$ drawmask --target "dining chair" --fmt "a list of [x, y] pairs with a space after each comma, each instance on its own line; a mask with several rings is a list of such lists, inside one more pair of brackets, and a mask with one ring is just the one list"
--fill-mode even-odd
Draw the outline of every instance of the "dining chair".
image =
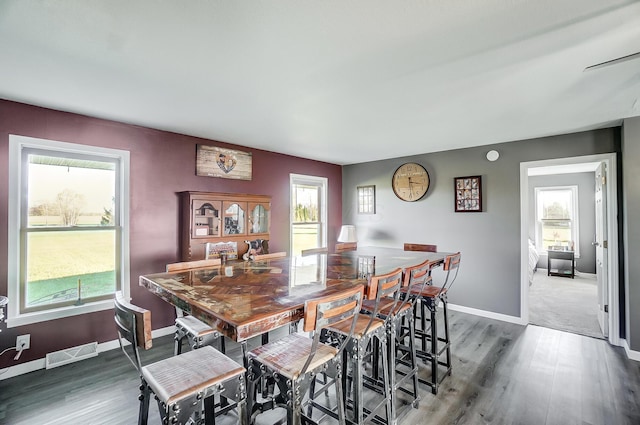
[[[280, 391], [275, 402], [287, 410], [287, 424], [296, 425], [303, 423], [316, 423], [311, 417], [315, 407], [320, 412], [333, 417], [341, 424], [345, 424], [345, 409], [342, 382], [342, 367], [341, 356], [347, 344], [347, 338], [337, 347], [322, 343], [320, 339], [323, 329], [341, 323], [346, 323], [348, 336], [354, 333], [364, 291], [364, 285], [358, 285], [338, 293], [306, 301], [304, 308], [304, 332], [311, 332], [312, 338], [300, 333], [294, 333], [276, 341], [266, 344], [247, 353], [249, 375], [248, 386], [250, 395], [256, 394], [256, 384], [263, 376], [274, 377]], [[321, 373], [326, 378], [320, 393], [324, 393], [331, 385], [335, 389], [337, 409], [322, 405], [314, 393], [312, 384]], [[305, 414], [305, 407], [309, 408]]]
[[[178, 355], [182, 353], [182, 344], [184, 340], [188, 340], [188, 345], [194, 350], [218, 341], [220, 351], [224, 353], [226, 348], [224, 338], [218, 331], [196, 318], [190, 315], [185, 315], [182, 310], [176, 307], [176, 313], [174, 342], [174, 354]], [[221, 265], [221, 261], [218, 257], [217, 259], [210, 259], [185, 262], [171, 263], [166, 265], [166, 272], [174, 272], [207, 267], [213, 267]]]
[[[344, 380], [345, 394], [353, 411], [352, 421], [359, 424], [373, 422], [390, 424], [394, 422], [395, 414], [391, 388], [392, 384], [390, 376], [388, 341], [385, 320], [379, 317], [380, 310], [390, 305], [395, 306], [398, 299], [398, 292], [402, 283], [402, 269], [398, 268], [389, 273], [371, 276], [363, 304], [373, 305], [373, 311], [363, 308], [363, 312], [368, 313], [359, 315], [356, 319], [355, 332], [349, 337], [346, 332], [348, 328], [346, 323], [341, 323], [328, 328], [326, 332], [325, 340], [339, 342], [346, 338], [348, 342], [343, 358], [344, 370], [351, 368], [351, 374]], [[365, 407], [363, 389], [369, 389], [367, 398], [368, 406]], [[371, 373], [367, 374], [366, 368], [367, 364], [371, 364]], [[380, 417], [383, 407], [385, 411], [385, 417]], [[381, 370], [382, 377], [378, 376]], [[377, 367], [381, 362], [381, 368]]]
[[327, 254], [328, 252], [328, 248], [326, 247], [320, 247], [318, 248], [314, 248], [306, 249], [301, 251], [301, 256], [305, 256], [315, 254]]
[[117, 293], [114, 302], [114, 315], [120, 346], [123, 352], [139, 373], [141, 381], [140, 389], [138, 425], [146, 425], [148, 421], [148, 410], [152, 393], [157, 401], [162, 424], [182, 424], [195, 423], [214, 424], [216, 412], [215, 397], [224, 394], [224, 398], [233, 400], [235, 404], [225, 407], [224, 411], [236, 407], [239, 424], [246, 425], [247, 421], [245, 384], [245, 368], [212, 347], [208, 346], [143, 366], [141, 360], [139, 350], [152, 348], [151, 325], [151, 312], [127, 302], [121, 293]]
[[404, 251], [412, 251], [433, 252], [437, 252], [437, 245], [427, 244], [423, 244], [405, 243], [404, 246]]
[[357, 242], [346, 242], [342, 243], [336, 243], [335, 246], [335, 252], [337, 252], [352, 251], [357, 250]]
[[254, 261], [259, 261], [273, 259], [283, 258], [287, 256], [287, 252], [273, 252], [275, 253], [260, 254], [253, 257]]
[[392, 400], [394, 407], [394, 422], [397, 418], [399, 402], [398, 391], [405, 392], [410, 398], [402, 398], [402, 404], [417, 408], [420, 400], [418, 384], [418, 367], [416, 359], [415, 342], [414, 309], [417, 298], [416, 296], [430, 280], [431, 261], [427, 260], [422, 263], [408, 267], [402, 272], [402, 283], [397, 293], [391, 293], [385, 298], [380, 299], [376, 309], [376, 302], [369, 300], [363, 301], [363, 311], [369, 314], [374, 314], [385, 322], [388, 355], [389, 376]]
[[[420, 378], [420, 382], [430, 386], [433, 394], [437, 394], [439, 386], [443, 379], [450, 375], [452, 370], [451, 349], [448, 314], [448, 303], [447, 294], [457, 276], [461, 257], [460, 252], [445, 256], [442, 270], [446, 273], [442, 286], [426, 285], [418, 294], [418, 299], [421, 307], [420, 322], [421, 326], [415, 330], [416, 338], [421, 341], [422, 349], [416, 350], [417, 357], [431, 364], [431, 376], [429, 380]], [[444, 326], [444, 337], [438, 336], [438, 324], [437, 320], [438, 306], [442, 302], [442, 307]], [[444, 366], [444, 374], [440, 377], [439, 366]], [[441, 360], [442, 353], [445, 353], [445, 359]], [[426, 310], [429, 310], [429, 318], [427, 318]], [[429, 345], [429, 350], [426, 349], [427, 341]]]

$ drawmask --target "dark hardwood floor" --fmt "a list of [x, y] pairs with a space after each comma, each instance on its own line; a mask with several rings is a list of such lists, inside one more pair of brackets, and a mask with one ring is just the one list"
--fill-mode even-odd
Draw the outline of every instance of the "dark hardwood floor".
[[[589, 424], [640, 425], [640, 363], [627, 359], [624, 350], [608, 345], [606, 341], [534, 326], [524, 327], [451, 311], [454, 362], [452, 375], [444, 381], [437, 396], [432, 395], [424, 386], [419, 409], [412, 409], [400, 422], [406, 424], [501, 424], [552, 425]], [[135, 424], [137, 419], [139, 379], [136, 372], [119, 350], [111, 350], [91, 359], [49, 370], [43, 370], [0, 381], [0, 424], [20, 425], [59, 424]], [[154, 348], [143, 354], [145, 363], [172, 355], [172, 337], [154, 339]], [[150, 423], [159, 424], [159, 418], [156, 406], [152, 404]], [[220, 422], [234, 424], [234, 417], [230, 415]], [[262, 415], [260, 423], [268, 423], [273, 416]], [[239, 351], [231, 345], [232, 356]]]

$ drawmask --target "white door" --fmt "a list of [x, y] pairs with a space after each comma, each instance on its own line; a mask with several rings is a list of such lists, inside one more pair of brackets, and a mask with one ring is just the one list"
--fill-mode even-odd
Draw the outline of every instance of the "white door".
[[606, 174], [606, 166], [604, 162], [598, 166], [595, 172], [595, 191], [596, 221], [595, 226], [596, 232], [594, 244], [596, 247], [596, 265], [597, 285], [598, 307], [598, 320], [604, 336], [608, 337], [609, 332], [608, 325], [608, 249], [607, 224], [606, 221], [607, 217]]

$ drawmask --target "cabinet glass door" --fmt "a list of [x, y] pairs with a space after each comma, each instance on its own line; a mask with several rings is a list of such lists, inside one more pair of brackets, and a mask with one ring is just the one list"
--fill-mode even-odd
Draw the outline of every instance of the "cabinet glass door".
[[220, 236], [220, 214], [221, 204], [220, 202], [201, 200], [194, 200], [193, 221], [193, 237], [203, 237]]
[[268, 211], [263, 204], [250, 205], [249, 226], [249, 233], [253, 234], [260, 233], [268, 233]]
[[225, 203], [224, 220], [224, 235], [245, 234], [245, 210], [241, 204], [235, 203], [231, 203], [229, 204]]

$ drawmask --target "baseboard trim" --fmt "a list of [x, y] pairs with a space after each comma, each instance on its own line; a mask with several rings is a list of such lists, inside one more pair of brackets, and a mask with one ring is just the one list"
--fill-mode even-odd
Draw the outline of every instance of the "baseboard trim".
[[640, 361], [640, 351], [631, 350], [626, 339], [621, 339], [622, 345], [624, 348], [628, 358], [632, 360], [639, 361]]
[[[0, 369], [0, 381], [42, 369], [45, 369], [46, 361], [45, 357], [2, 369]], [[99, 343], [97, 348], [97, 352], [100, 353], [115, 349], [120, 347], [117, 339], [115, 340]], [[168, 327], [157, 329], [152, 331], [152, 337], [155, 338], [172, 334], [176, 331], [174, 326], [168, 326]]]
[[520, 317], [512, 316], [493, 312], [477, 309], [459, 305], [452, 304], [448, 304], [449, 309], [482, 317], [488, 318], [521, 325], [525, 326], [528, 324]]

